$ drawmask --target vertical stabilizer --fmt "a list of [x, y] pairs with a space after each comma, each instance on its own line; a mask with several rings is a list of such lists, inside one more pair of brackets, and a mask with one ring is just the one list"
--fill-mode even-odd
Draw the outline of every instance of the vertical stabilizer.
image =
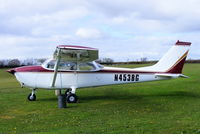
[[160, 72], [181, 74], [182, 72], [183, 66], [187, 56], [191, 44], [192, 43], [188, 42], [177, 41], [174, 46], [171, 47], [171, 48], [155, 65], [147, 67], [139, 68], [136, 69], [138, 70], [149, 71]]
[[189, 42], [185, 42], [177, 41], [175, 45], [160, 59], [158, 63], [154, 65], [154, 67], [161, 71], [169, 73], [182, 73], [183, 66], [186, 59], [187, 55], [188, 54], [191, 43]]

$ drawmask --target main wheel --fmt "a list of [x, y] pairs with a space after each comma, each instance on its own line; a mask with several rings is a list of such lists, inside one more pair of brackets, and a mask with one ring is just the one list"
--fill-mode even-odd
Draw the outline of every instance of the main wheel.
[[78, 97], [74, 94], [68, 94], [66, 99], [68, 103], [76, 103], [78, 101]]
[[32, 93], [30, 93], [27, 98], [29, 101], [35, 101], [36, 99], [36, 95], [34, 93], [32, 96]]

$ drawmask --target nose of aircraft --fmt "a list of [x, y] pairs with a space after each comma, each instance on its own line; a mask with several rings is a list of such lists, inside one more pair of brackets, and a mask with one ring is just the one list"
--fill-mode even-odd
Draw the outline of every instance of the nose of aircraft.
[[6, 70], [8, 71], [6, 72], [13, 74], [13, 76], [16, 71], [14, 67], [13, 69]]

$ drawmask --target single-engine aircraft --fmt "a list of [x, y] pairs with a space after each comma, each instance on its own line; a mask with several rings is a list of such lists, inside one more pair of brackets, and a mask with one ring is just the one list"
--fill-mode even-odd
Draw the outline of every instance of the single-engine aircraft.
[[66, 99], [68, 103], [73, 103], [77, 102], [78, 98], [75, 93], [78, 88], [98, 86], [116, 84], [133, 83], [150, 81], [165, 80], [181, 77], [186, 78], [188, 77], [182, 74], [182, 69], [188, 53], [191, 43], [189, 42], [185, 42], [177, 41], [173, 47], [154, 65], [145, 67], [135, 68], [130, 68], [106, 67], [95, 62], [98, 58], [98, 49], [88, 47], [67, 45], [58, 45], [54, 53], [53, 58], [46, 61], [40, 66], [28, 66], [20, 67], [8, 70], [6, 71], [15, 75], [17, 80], [21, 83], [22, 87], [28, 87], [33, 90], [28, 96], [28, 101], [35, 101], [36, 99], [35, 90], [39, 88], [49, 89], [54, 90], [66, 90]]

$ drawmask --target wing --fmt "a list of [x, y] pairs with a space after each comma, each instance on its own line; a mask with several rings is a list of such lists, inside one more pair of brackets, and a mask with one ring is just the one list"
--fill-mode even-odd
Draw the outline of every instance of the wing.
[[[54, 59], [57, 59], [59, 55], [60, 57], [60, 59], [66, 61], [83, 62], [88, 62], [93, 61], [97, 59], [98, 59], [98, 49], [88, 47], [78, 46], [61, 45], [60, 46], [59, 45], [54, 53]], [[60, 54], [59, 52], [60, 50]]]

